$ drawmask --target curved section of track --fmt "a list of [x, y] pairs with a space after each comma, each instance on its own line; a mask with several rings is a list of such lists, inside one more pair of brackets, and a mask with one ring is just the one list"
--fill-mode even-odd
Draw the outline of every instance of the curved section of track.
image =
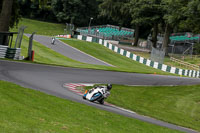
[[[89, 64], [101, 65], [108, 66], [114, 66], [112, 65], [107, 63], [94, 57], [83, 52], [66, 44], [61, 41], [57, 40], [56, 41], [54, 45], [51, 44], [51, 37], [39, 35], [34, 35], [34, 40], [47, 47], [50, 48], [55, 51], [67, 57], [77, 61]], [[30, 34], [26, 34], [26, 36], [30, 37]]]
[[62, 86], [65, 83], [109, 83], [116, 84], [139, 85], [187, 85], [198, 84], [200, 83], [200, 79], [185, 78], [170, 76], [151, 75], [130, 73], [116, 72], [96, 70], [83, 69], [71, 68], [58, 67], [42, 65], [34, 64], [29, 64], [16, 62], [2, 61], [0, 59], [0, 80], [5, 80], [13, 82], [29, 88], [36, 89], [43, 92], [63, 98], [71, 100], [82, 103], [99, 108], [105, 110], [123, 115], [129, 117], [135, 118], [144, 121], [170, 128], [186, 132], [196, 132], [182, 127], [181, 127], [150, 118], [146, 117], [133, 113], [132, 113], [112, 107], [108, 106], [104, 106], [86, 101], [81, 99], [82, 97], [70, 91]]

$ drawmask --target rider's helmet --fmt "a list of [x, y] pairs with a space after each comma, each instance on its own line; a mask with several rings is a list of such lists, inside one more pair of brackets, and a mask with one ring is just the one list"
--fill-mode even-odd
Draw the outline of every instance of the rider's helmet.
[[112, 84], [108, 84], [107, 86], [107, 90], [110, 91], [112, 88]]

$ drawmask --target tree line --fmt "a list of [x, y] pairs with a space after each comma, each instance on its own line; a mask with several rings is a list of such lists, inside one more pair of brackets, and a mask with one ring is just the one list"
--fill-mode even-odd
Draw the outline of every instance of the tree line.
[[[88, 26], [89, 21], [92, 16], [93, 18], [92, 25], [112, 24], [126, 27], [135, 29], [135, 35], [134, 44], [137, 45], [138, 39], [140, 37], [146, 37], [150, 32], [152, 35], [152, 39], [153, 45], [155, 48], [157, 39], [157, 34], [160, 33], [164, 34], [164, 48], [166, 47], [169, 41], [169, 37], [172, 32], [183, 32], [187, 31], [195, 33], [200, 33], [200, 0], [134, 0], [70, 0], [2, 0], [0, 3], [0, 31], [2, 31], [3, 24], [6, 19], [10, 13], [9, 19], [12, 21], [6, 22], [11, 27], [15, 25], [19, 20], [20, 17], [24, 17], [49, 21], [64, 23], [74, 23], [77, 27], [84, 26]], [[7, 10], [12, 9], [10, 12]], [[3, 30], [8, 29], [8, 27]]]

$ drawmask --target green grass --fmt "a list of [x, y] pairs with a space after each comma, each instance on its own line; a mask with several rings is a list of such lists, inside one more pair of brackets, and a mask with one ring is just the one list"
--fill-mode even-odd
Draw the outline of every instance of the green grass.
[[31, 33], [35, 32], [36, 32], [36, 34], [42, 35], [46, 35], [50, 36], [55, 35], [62, 34], [64, 33], [64, 29], [66, 28], [64, 24], [60, 24], [45, 22], [34, 20], [30, 19], [22, 18], [18, 25], [19, 26], [11, 30], [14, 31], [18, 31], [18, 28], [23, 25], [23, 26], [27, 26], [26, 30], [25, 28], [25, 33], [33, 34]]
[[[33, 41], [33, 50], [35, 51], [34, 62], [37, 63], [48, 64], [62, 66], [73, 67], [84, 68], [99, 69], [103, 69], [108, 70], [113, 69], [110, 67], [96, 65], [92, 65], [84, 63], [79, 62], [71, 59], [60, 54], [45, 46], [40, 44], [40, 43]], [[27, 57], [28, 49], [28, 41], [29, 41], [28, 37], [24, 36], [23, 38], [22, 45], [21, 49], [22, 47], [21, 55], [25, 57]]]
[[[39, 21], [30, 19], [22, 18], [20, 22], [19, 23], [18, 27], [22, 26], [23, 25], [28, 27], [25, 29], [25, 33], [29, 33], [36, 32], [36, 34], [51, 36], [54, 35], [62, 34], [64, 33], [65, 25], [63, 24], [58, 24], [46, 22]], [[177, 67], [181, 68], [185, 68], [177, 64], [170, 61], [169, 58], [166, 57], [164, 61], [165, 64], [168, 65]], [[199, 58], [193, 58], [191, 61], [191, 58], [188, 58], [186, 57], [185, 61], [194, 64], [198, 64], [200, 60]], [[147, 53], [139, 52], [133, 52], [136, 54], [143, 57], [148, 58], [151, 56]], [[18, 28], [15, 28], [10, 31], [18, 31]], [[156, 72], [158, 71], [153, 70], [153, 72], [152, 71], [149, 73], [153, 73]], [[124, 64], [130, 66], [132, 67], [132, 65], [130, 64]], [[162, 72], [158, 72], [160, 74], [165, 74]], [[132, 72], [130, 69], [129, 72]], [[79, 45], [78, 43], [77, 45]]]
[[[33, 49], [35, 50], [35, 62], [40, 63], [51, 64], [56, 65], [73, 67], [88, 68], [116, 71], [132, 72], [139, 73], [146, 73], [151, 74], [155, 73], [165, 75], [174, 75], [169, 73], [149, 67], [127, 58], [115, 53], [100, 45], [95, 43], [91, 43], [78, 40], [67, 40], [66, 42], [72, 46], [77, 48], [97, 58], [116, 66], [117, 67], [112, 67], [93, 65], [81, 63], [70, 59], [47, 48], [35, 42], [34, 45]], [[62, 34], [64, 30], [65, 26], [62, 24], [49, 23], [40, 21], [23, 18], [20, 22], [18, 26], [24, 25], [28, 27], [25, 29], [25, 33], [31, 33], [35, 31], [39, 34], [46, 35], [53, 35]], [[24, 40], [23, 38], [22, 50], [22, 54], [23, 56], [27, 56], [28, 39], [26, 37]], [[17, 29], [12, 29], [12, 31], [17, 31]]]
[[188, 55], [184, 55], [184, 57], [181, 55], [171, 55], [178, 59], [183, 60], [183, 61], [191, 63], [191, 64], [200, 65], [200, 55], [192, 55], [194, 56]]
[[[95, 69], [103, 70], [116, 71], [131, 72], [142, 73], [146, 73], [151, 74], [155, 72], [158, 74], [164, 74], [166, 75], [170, 73], [162, 72], [162, 71], [151, 68], [127, 58], [115, 53], [100, 45], [99, 44], [86, 42], [74, 39], [72, 40], [67, 40], [71, 42], [72, 42], [77, 45], [77, 44], [83, 48], [87, 49], [93, 53], [91, 54], [90, 52], [86, 52], [111, 64], [115, 66], [115, 67], [104, 66], [100, 65], [95, 65], [83, 63], [73, 60], [60, 54], [45, 46], [40, 44], [40, 43], [33, 41], [33, 50], [35, 51], [34, 62], [37, 63], [47, 64], [54, 65], [70, 67], [84, 68]], [[24, 36], [23, 39], [21, 47], [22, 49], [21, 55], [25, 57], [27, 57], [28, 45], [29, 41], [28, 37]], [[91, 50], [95, 47], [99, 49], [97, 50], [98, 49]], [[86, 48], [84, 44], [88, 44], [86, 46]], [[13, 39], [15, 40], [16, 35]], [[13, 45], [15, 42], [14, 40]]]
[[129, 72], [140, 73], [146, 73], [151, 74], [156, 72], [158, 74], [172, 75], [172, 74], [156, 69], [149, 67], [145, 65], [132, 60], [126, 57], [119, 55], [121, 54], [116, 53], [101, 45], [96, 43], [94, 43], [78, 40], [64, 40], [62, 41], [84, 52], [97, 58], [115, 66], [117, 67], [113, 68], [112, 69], [112, 70]]
[[[184, 56], [184, 60], [183, 60], [182, 55], [171, 55], [171, 54], [169, 55], [180, 60], [182, 60], [182, 61], [197, 65], [198, 65], [200, 64], [199, 61], [200, 63], [200, 58], [199, 58], [200, 56], [196, 55], [194, 55], [193, 54], [192, 59], [190, 55], [186, 55]], [[172, 61], [171, 62], [170, 57], [166, 57], [164, 59], [164, 64], [166, 64], [166, 65], [175, 67], [183, 69], [191, 69], [193, 68], [188, 67]], [[143, 52], [139, 52], [135, 51], [133, 53], [139, 56], [141, 56], [147, 59], [150, 59], [150, 55], [151, 57], [150, 53]]]
[[129, 109], [133, 111], [143, 115], [148, 116], [165, 121], [179, 125], [190, 128], [200, 131], [200, 85], [192, 86], [174, 86], [172, 87], [168, 86], [164, 87], [158, 86], [157, 87], [153, 86], [131, 86], [113, 85], [113, 89], [111, 90], [111, 94], [106, 101], [108, 102], [124, 108]]
[[1, 101], [0, 108], [0, 132], [5, 133], [68, 133], [131, 133], [135, 132], [142, 133], [174, 133], [179, 132], [147, 123], [134, 119], [126, 117], [105, 111], [97, 109], [93, 107], [63, 99], [52, 96], [33, 90], [29, 89], [4, 81], [0, 81], [0, 97]]

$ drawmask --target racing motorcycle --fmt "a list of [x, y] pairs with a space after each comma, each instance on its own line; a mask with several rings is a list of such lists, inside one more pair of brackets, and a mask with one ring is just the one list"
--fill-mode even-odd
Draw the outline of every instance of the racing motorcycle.
[[107, 87], [105, 86], [98, 86], [96, 87], [91, 89], [87, 91], [87, 89], [85, 92], [83, 96], [83, 100], [84, 99], [88, 100], [92, 102], [97, 101], [101, 104], [104, 104], [104, 99], [108, 97], [109, 94], [110, 96], [110, 92], [108, 90], [107, 92]]

